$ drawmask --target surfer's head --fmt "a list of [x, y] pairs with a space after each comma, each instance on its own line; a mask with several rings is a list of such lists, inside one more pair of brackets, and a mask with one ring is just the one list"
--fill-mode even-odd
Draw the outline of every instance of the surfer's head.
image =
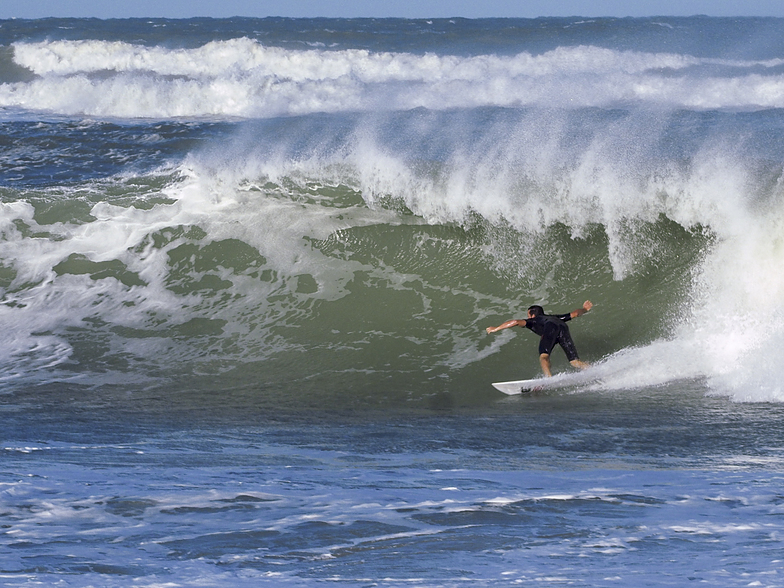
[[544, 311], [542, 307], [538, 305], [533, 305], [528, 308], [528, 316], [531, 318], [545, 314], [544, 313]]

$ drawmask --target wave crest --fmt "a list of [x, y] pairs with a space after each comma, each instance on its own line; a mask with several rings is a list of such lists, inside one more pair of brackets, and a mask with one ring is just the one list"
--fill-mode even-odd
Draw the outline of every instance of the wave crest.
[[439, 55], [434, 53], [372, 52], [364, 49], [326, 50], [294, 50], [267, 46], [247, 38], [211, 42], [190, 50], [104, 41], [52, 41], [37, 43], [17, 43], [13, 46], [15, 63], [37, 75], [36, 79], [0, 84], [0, 107], [124, 118], [219, 117], [266, 117], [324, 112], [467, 108], [488, 106], [515, 107], [520, 106], [603, 107], [632, 104], [694, 109], [748, 109], [784, 107], [784, 60], [725, 60], [676, 54], [615, 50], [591, 46], [560, 47], [538, 55], [525, 52], [510, 56], [490, 54], [471, 56]]

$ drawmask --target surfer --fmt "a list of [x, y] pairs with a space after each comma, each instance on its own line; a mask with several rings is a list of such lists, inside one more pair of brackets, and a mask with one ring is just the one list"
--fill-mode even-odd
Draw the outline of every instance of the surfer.
[[528, 308], [527, 318], [510, 320], [496, 327], [488, 327], [486, 330], [488, 334], [516, 326], [524, 327], [529, 329], [540, 336], [539, 351], [542, 370], [547, 377], [551, 376], [551, 369], [550, 354], [557, 342], [564, 351], [571, 365], [580, 370], [590, 367], [588, 363], [580, 360], [566, 322], [584, 314], [592, 308], [592, 303], [586, 300], [582, 307], [565, 314], [555, 315], [547, 315], [541, 306], [535, 305]]

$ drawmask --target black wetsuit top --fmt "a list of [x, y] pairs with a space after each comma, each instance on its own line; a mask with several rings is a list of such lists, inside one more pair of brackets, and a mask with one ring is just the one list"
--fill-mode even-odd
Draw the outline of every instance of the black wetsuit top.
[[556, 343], [560, 345], [566, 354], [569, 361], [579, 359], [576, 349], [568, 328], [565, 323], [571, 319], [571, 313], [556, 315], [540, 315], [533, 318], [526, 319], [525, 323], [525, 327], [529, 329], [541, 337], [539, 347], [539, 354], [550, 354]]

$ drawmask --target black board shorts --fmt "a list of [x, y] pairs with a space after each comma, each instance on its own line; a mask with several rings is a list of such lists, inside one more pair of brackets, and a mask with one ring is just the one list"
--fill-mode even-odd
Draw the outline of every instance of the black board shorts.
[[564, 351], [569, 361], [571, 361], [579, 359], [576, 349], [568, 328], [565, 324], [548, 321], [545, 325], [543, 333], [540, 340], [539, 349], [539, 354], [550, 354], [556, 344], [559, 344]]

